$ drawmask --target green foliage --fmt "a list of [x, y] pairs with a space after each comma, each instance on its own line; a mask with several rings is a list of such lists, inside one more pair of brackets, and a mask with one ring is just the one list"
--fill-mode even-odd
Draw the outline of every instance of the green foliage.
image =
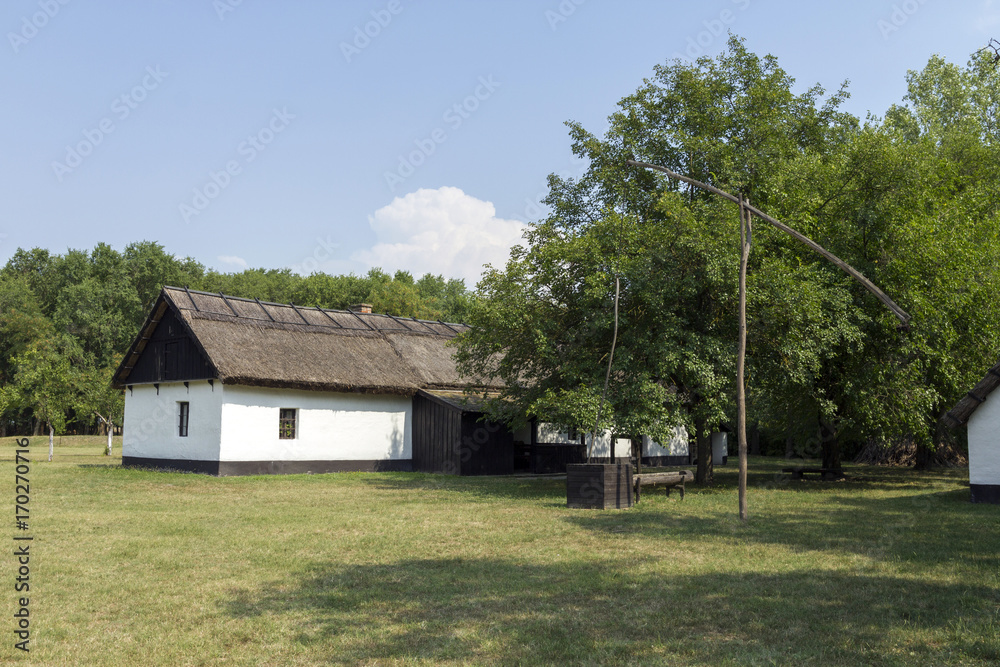
[[79, 369], [73, 362], [79, 360], [79, 352], [71, 340], [66, 339], [55, 341], [48, 339], [37, 341], [11, 361], [14, 371], [11, 382], [0, 387], [0, 413], [10, 410], [20, 411], [27, 410], [41, 423], [50, 425], [56, 433], [64, 432], [71, 413], [79, 404], [81, 379]]
[[619, 335], [602, 427], [627, 435], [648, 434], [664, 438], [675, 423], [691, 423], [690, 417], [719, 421], [730, 398], [725, 379], [734, 366], [729, 356], [719, 352], [727, 347], [727, 311], [716, 302], [732, 299], [732, 290], [724, 287], [729, 267], [717, 265], [712, 228], [696, 225], [675, 195], [664, 200], [658, 213], [673, 224], [643, 224], [612, 212], [585, 225], [578, 219], [556, 214], [527, 231], [528, 248], [515, 248], [505, 270], [488, 272], [479, 285], [479, 294], [470, 311], [473, 330], [459, 339], [457, 357], [461, 370], [489, 385], [501, 381], [505, 389], [490, 405], [494, 414], [515, 424], [527, 415], [588, 431], [594, 425], [613, 332], [614, 276], [620, 277]]
[[845, 444], [910, 439], [929, 446], [941, 438], [937, 419], [992, 365], [1000, 348], [1000, 181], [997, 116], [1000, 74], [981, 56], [963, 68], [934, 57], [923, 71], [909, 73], [907, 103], [865, 123], [839, 110], [847, 86], [827, 98], [817, 85], [797, 95], [791, 78], [771, 56], [757, 57], [734, 36], [721, 56], [659, 66], [637, 91], [621, 101], [603, 140], [569, 122], [574, 153], [589, 160], [589, 170], [576, 181], [550, 176], [550, 217], [533, 225], [505, 269], [486, 274], [469, 318], [477, 328], [460, 342], [459, 363], [471, 375], [508, 384], [494, 414], [511, 418], [521, 410], [587, 427], [610, 345], [614, 275], [622, 279], [621, 320], [611, 388], [610, 426], [631, 434], [670, 421], [689, 425], [733, 419], [738, 220], [734, 205], [653, 172], [626, 166], [628, 158], [659, 164], [748, 199], [858, 268], [913, 316], [913, 329], [900, 332], [892, 315], [862, 287], [809, 248], [756, 220], [748, 283], [748, 407], [751, 419], [782, 438], [816, 436]]

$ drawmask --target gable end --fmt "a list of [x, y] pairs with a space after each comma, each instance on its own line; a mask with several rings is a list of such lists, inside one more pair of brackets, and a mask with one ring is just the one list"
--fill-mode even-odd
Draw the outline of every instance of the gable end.
[[122, 384], [136, 384], [211, 379], [217, 377], [217, 373], [196, 344], [187, 327], [168, 304], [159, 320], [144, 328], [145, 340], [142, 349], [135, 349], [136, 354], [129, 359], [132, 363], [131, 368], [121, 367], [115, 378]]

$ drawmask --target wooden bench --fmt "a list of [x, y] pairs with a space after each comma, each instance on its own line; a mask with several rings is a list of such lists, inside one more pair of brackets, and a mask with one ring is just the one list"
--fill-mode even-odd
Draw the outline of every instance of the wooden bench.
[[842, 469], [825, 468], [792, 467], [790, 468], [784, 468], [782, 472], [791, 474], [793, 479], [803, 479], [805, 475], [816, 474], [823, 480], [838, 480], [846, 478]]
[[694, 478], [692, 471], [682, 470], [678, 471], [649, 473], [642, 473], [633, 475], [634, 495], [635, 502], [638, 503], [640, 499], [640, 488], [644, 485], [652, 485], [661, 484], [666, 486], [666, 493], [669, 498], [671, 488], [675, 487], [679, 487], [681, 500], [683, 500], [685, 491], [684, 485], [686, 480], [690, 480]]

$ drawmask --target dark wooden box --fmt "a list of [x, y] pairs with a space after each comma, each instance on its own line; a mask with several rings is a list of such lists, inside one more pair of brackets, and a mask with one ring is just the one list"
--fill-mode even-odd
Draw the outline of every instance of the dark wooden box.
[[622, 509], [631, 507], [633, 503], [633, 483], [632, 466], [628, 463], [597, 463], [593, 464], [571, 464], [567, 466], [567, 506], [571, 508], [594, 509]]

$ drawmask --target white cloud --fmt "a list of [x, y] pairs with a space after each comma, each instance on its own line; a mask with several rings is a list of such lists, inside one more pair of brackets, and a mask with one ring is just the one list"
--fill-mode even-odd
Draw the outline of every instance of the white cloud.
[[217, 256], [217, 259], [224, 264], [232, 265], [237, 266], [244, 269], [248, 268], [248, 263], [242, 257], [234, 256], [223, 255], [221, 256]]
[[454, 187], [443, 187], [436, 189], [421, 189], [395, 199], [369, 217], [369, 223], [377, 237], [377, 243], [370, 249], [355, 252], [350, 258], [371, 267], [380, 267], [390, 273], [400, 269], [410, 271], [416, 278], [426, 273], [440, 274], [448, 278], [464, 278], [468, 287], [474, 286], [487, 263], [499, 268], [505, 265], [511, 247], [521, 241], [521, 235], [526, 225], [520, 221], [497, 218], [494, 204], [473, 197]]

